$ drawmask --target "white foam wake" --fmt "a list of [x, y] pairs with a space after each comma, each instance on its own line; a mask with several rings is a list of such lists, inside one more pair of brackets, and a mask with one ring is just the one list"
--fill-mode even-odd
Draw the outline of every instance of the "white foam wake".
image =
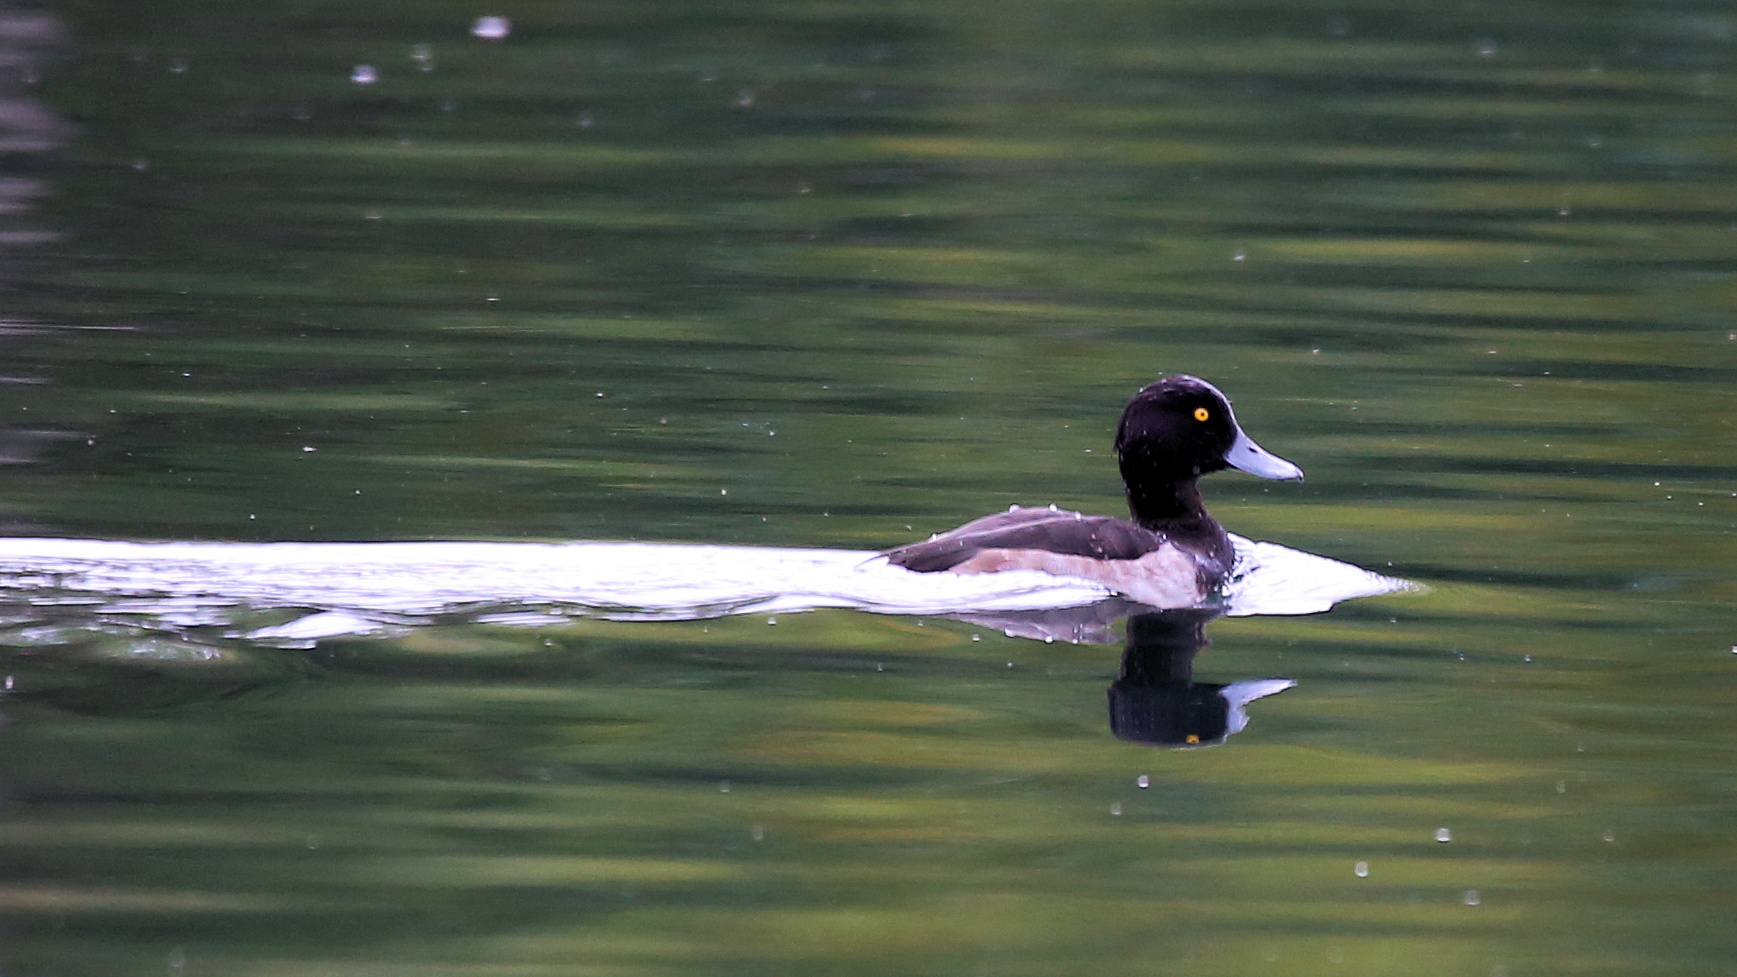
[[[336, 634], [359, 634], [436, 615], [470, 613], [480, 620], [532, 624], [578, 615], [626, 620], [669, 620], [844, 607], [885, 614], [930, 615], [1074, 607], [1111, 596], [1097, 584], [1030, 571], [969, 575], [914, 573], [865, 551], [606, 542], [224, 543], [0, 538], [0, 594], [16, 603], [90, 608], [174, 627], [220, 623], [234, 609], [294, 608], [309, 612], [305, 617], [248, 634], [260, 640], [299, 641]], [[1237, 539], [1239, 570], [1223, 595], [1227, 614], [1314, 614], [1340, 601], [1404, 589], [1408, 584], [1343, 563], [1271, 544]]]

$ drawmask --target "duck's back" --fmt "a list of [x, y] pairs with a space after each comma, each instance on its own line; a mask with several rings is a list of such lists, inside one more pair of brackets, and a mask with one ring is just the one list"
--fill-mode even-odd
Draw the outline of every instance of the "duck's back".
[[1162, 608], [1194, 606], [1204, 600], [1221, 581], [1229, 565], [1209, 553], [1197, 552], [1164, 534], [1121, 519], [1063, 510], [1014, 507], [1009, 511], [981, 518], [922, 542], [887, 551], [889, 562], [919, 572], [981, 573], [1028, 569], [1094, 581], [1137, 602]]
[[1087, 516], [1067, 509], [1014, 507], [1007, 511], [980, 518], [928, 540], [893, 549], [886, 554], [891, 562], [922, 573], [952, 569], [987, 550], [1037, 551], [1102, 560], [1134, 560], [1163, 547], [1168, 541], [1166, 536], [1123, 520], [1104, 516]]

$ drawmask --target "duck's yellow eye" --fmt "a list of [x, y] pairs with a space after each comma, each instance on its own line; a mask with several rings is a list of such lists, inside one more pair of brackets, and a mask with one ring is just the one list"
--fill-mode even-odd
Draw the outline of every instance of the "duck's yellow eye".
[[1204, 422], [1209, 419], [1210, 413], [1206, 407], [1197, 407], [1193, 413], [1194, 418], [1200, 422]]
[[[1200, 735], [1191, 733], [1186, 735], [1185, 742], [1190, 745], [1196, 745], [1200, 743]], [[1200, 409], [1197, 413], [1204, 413], [1204, 409]]]

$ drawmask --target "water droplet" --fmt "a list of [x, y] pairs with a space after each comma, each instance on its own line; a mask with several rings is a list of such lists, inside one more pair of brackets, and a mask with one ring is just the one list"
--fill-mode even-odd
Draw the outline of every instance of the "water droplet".
[[772, 617], [767, 620], [768, 625], [775, 625], [778, 623], [776, 617]]
[[1481, 902], [1481, 896], [1478, 890], [1474, 889], [1468, 889], [1465, 893], [1463, 899], [1465, 905], [1470, 906], [1478, 906]]
[[1136, 785], [1141, 789], [1147, 789], [1150, 785], [1150, 780], [1149, 776], [1145, 774], [1140, 774], [1136, 780]]
[[1369, 874], [1369, 862], [1360, 860], [1355, 863], [1353, 869], [1355, 877], [1362, 878], [1367, 878]]
[[321, 841], [320, 837], [316, 834], [311, 834], [306, 837], [304, 844], [308, 850], [316, 850], [320, 847]]
[[1111, 804], [1110, 811], [1111, 816], [1118, 817], [1122, 815], [1122, 806], [1119, 802]]
[[1246, 252], [1238, 250], [1233, 253], [1233, 261], [1241, 263], [1246, 261]]
[[373, 65], [362, 64], [354, 67], [350, 76], [350, 81], [360, 85], [372, 84], [378, 80], [378, 71]]
[[512, 28], [510, 19], [503, 16], [481, 16], [474, 21], [471, 30], [473, 36], [483, 39], [497, 40], [502, 39], [510, 35]]
[[1494, 57], [1499, 51], [1499, 46], [1497, 42], [1492, 39], [1485, 38], [1475, 41], [1475, 49], [1477, 54], [1482, 57]]
[[1434, 832], [1434, 837], [1437, 842], [1444, 843], [1450, 842], [1452, 838], [1450, 829], [1446, 827], [1440, 827]]
[[181, 74], [189, 71], [189, 64], [187, 60], [183, 58], [174, 58], [169, 63], [168, 67], [171, 72], [177, 74]]
[[728, 793], [731, 789], [731, 782], [727, 779], [720, 781], [719, 787], [720, 793]]
[[757, 842], [763, 841], [765, 837], [765, 830], [763, 826], [759, 825], [753, 825], [750, 830], [751, 839]]
[[1614, 830], [1608, 828], [1603, 832], [1602, 837], [1605, 842], [1614, 842], [1616, 838]]

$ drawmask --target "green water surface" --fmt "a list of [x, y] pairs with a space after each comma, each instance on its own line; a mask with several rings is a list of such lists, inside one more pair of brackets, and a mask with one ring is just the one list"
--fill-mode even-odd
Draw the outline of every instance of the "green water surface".
[[[1225, 388], [1250, 434], [1308, 472], [1301, 486], [1216, 475], [1208, 502], [1231, 530], [1416, 580], [1428, 591], [1344, 604], [1325, 616], [1217, 620], [1198, 679], [1294, 678], [1222, 747], [1161, 751], [1112, 737], [1105, 710], [1119, 649], [1017, 639], [975, 624], [833, 612], [653, 624], [586, 620], [531, 630], [459, 621], [294, 650], [208, 636], [142, 635], [131, 621], [21, 603], [0, 610], [0, 974], [519, 977], [711, 975], [1729, 975], [1737, 964], [1737, 618], [1732, 573], [1737, 506], [1737, 7], [1688, 3], [968, 2], [425, 2], [67, 3], [0, 12], [0, 459], [0, 518], [11, 535], [234, 540], [601, 539], [881, 549], [1016, 503], [1121, 511], [1109, 435], [1129, 392], [1166, 370], [1197, 373]], [[474, 19], [510, 15], [508, 37], [473, 37]]]

